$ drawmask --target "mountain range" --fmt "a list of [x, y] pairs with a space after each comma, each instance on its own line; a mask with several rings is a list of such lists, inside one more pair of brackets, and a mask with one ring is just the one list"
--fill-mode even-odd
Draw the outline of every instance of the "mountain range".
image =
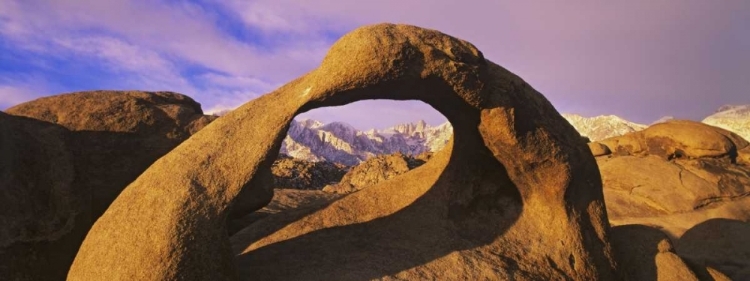
[[[334, 122], [326, 124], [315, 120], [293, 120], [280, 152], [295, 158], [311, 161], [327, 161], [350, 165], [355, 165], [373, 156], [400, 152], [407, 155], [413, 155], [440, 150], [446, 145], [453, 133], [453, 129], [449, 121], [437, 126], [431, 126], [424, 121], [400, 124], [386, 129], [372, 129], [363, 131], [343, 122]], [[592, 142], [645, 129], [648, 125], [631, 122], [614, 115], [606, 115], [587, 117], [575, 114], [562, 114], [564, 118], [570, 122], [582, 136], [587, 136]], [[750, 105], [727, 105], [720, 108], [712, 115], [705, 118], [704, 123], [733, 131], [746, 139], [750, 139]], [[665, 122], [674, 118], [667, 115], [651, 124]]]
[[705, 118], [702, 122], [707, 124], [726, 129], [727, 130], [732, 131], [741, 136], [746, 140], [750, 140], [750, 105], [726, 105], [721, 107], [713, 114]]
[[311, 161], [320, 161], [324, 160], [349, 165], [355, 165], [373, 156], [400, 152], [407, 155], [416, 155], [426, 152], [437, 151], [446, 145], [453, 133], [453, 127], [447, 122], [438, 126], [430, 126], [423, 121], [402, 124], [382, 130], [373, 129], [365, 131], [361, 131], [343, 122], [335, 122], [324, 124], [318, 121], [308, 120], [294, 120], [290, 126], [287, 136], [282, 144], [281, 153], [300, 159]]

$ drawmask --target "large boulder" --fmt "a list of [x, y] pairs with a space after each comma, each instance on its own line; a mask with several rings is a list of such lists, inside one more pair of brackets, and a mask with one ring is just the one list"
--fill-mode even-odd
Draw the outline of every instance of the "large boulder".
[[152, 163], [215, 118], [203, 115], [199, 104], [186, 96], [167, 92], [145, 92], [96, 91], [67, 94], [43, 98], [15, 106], [7, 110], [10, 115], [2, 114], [2, 135], [5, 139], [0, 145], [3, 160], [0, 204], [10, 211], [0, 213], [3, 220], [0, 229], [0, 253], [5, 257], [0, 264], [0, 275], [12, 280], [59, 280], [64, 279], [78, 249], [90, 227], [124, 188]]
[[[749, 146], [745, 140], [725, 130], [700, 123], [685, 121], [670, 121], [654, 125], [643, 131], [605, 140], [601, 142], [614, 151], [612, 155], [597, 157], [603, 182], [604, 191], [610, 223], [616, 226], [637, 224], [652, 227], [677, 242], [677, 254], [683, 257], [701, 280], [743, 276], [735, 267], [746, 258], [742, 252], [742, 243], [736, 243], [736, 248], [732, 250], [716, 241], [738, 241], [746, 237], [747, 233], [732, 230], [737, 228], [720, 228], [726, 225], [748, 225], [750, 218], [750, 170], [743, 157]], [[671, 255], [656, 255], [657, 260], [679, 264]], [[706, 222], [716, 220], [733, 222], [719, 224], [709, 232]], [[684, 280], [685, 276], [680, 277], [672, 276], [672, 279]], [[695, 233], [713, 233], [719, 237]], [[633, 239], [636, 235], [630, 235], [622, 240]], [[659, 278], [668, 278], [657, 273]], [[652, 278], [641, 278], [637, 280], [648, 280]]]
[[[317, 69], [221, 117], [157, 161], [121, 193], [87, 235], [68, 276], [69, 280], [234, 280], [241, 277], [268, 280], [327, 280], [391, 278], [400, 279], [538, 279], [613, 280], [615, 266], [607, 236], [609, 230], [596, 162], [576, 131], [539, 92], [510, 72], [484, 58], [479, 50], [469, 43], [435, 31], [404, 25], [380, 24], [356, 29], [336, 42]], [[454, 126], [454, 140], [423, 167], [347, 196], [256, 241], [232, 241], [239, 257], [232, 253], [225, 220], [230, 208], [259, 209], [270, 201], [271, 169], [291, 120], [298, 114], [319, 107], [341, 105], [365, 99], [423, 100], [447, 117]]]
[[0, 258], [0, 276], [5, 280], [59, 280], [63, 279], [78, 247], [73, 241], [80, 243], [86, 233], [81, 231], [80, 225], [91, 221], [85, 212], [90, 202], [84, 189], [74, 184], [75, 174], [73, 157], [67, 146], [69, 131], [60, 126], [32, 119], [14, 116], [0, 112]]
[[698, 122], [683, 120], [671, 120], [666, 122], [655, 124], [644, 130], [616, 137], [603, 140], [599, 143], [605, 144], [612, 152], [622, 155], [656, 155], [671, 159], [684, 157], [689, 158], [701, 158], [710, 157], [714, 158], [725, 157], [735, 162], [739, 151], [749, 146], [748, 142], [739, 136], [729, 131]]
[[383, 155], [370, 158], [349, 170], [338, 183], [332, 184], [325, 187], [322, 191], [342, 194], [358, 191], [365, 187], [373, 185], [405, 173], [425, 163], [425, 161], [416, 159], [400, 153]]
[[75, 165], [81, 176], [76, 179], [76, 184], [88, 191], [91, 198], [93, 219], [98, 218], [121, 191], [126, 186], [157, 159], [168, 152], [217, 117], [203, 114], [199, 103], [185, 95], [169, 92], [117, 91], [89, 91], [45, 97], [9, 108], [6, 112], [13, 115], [27, 117], [58, 124], [72, 131], [71, 138], [71, 150], [75, 157]]

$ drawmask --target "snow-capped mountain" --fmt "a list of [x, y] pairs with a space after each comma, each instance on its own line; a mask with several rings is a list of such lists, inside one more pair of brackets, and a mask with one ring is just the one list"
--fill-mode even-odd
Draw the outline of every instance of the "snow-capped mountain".
[[361, 131], [345, 123], [337, 122], [326, 124], [312, 120], [294, 120], [290, 126], [280, 152], [296, 158], [311, 161], [320, 161], [324, 160], [349, 165], [355, 165], [375, 155], [388, 154], [399, 152], [409, 155], [416, 155], [426, 152], [434, 152], [444, 147], [452, 136], [453, 130], [448, 122], [439, 126], [431, 127], [423, 121], [415, 123], [408, 123], [381, 130], [372, 129], [365, 131]]
[[713, 114], [705, 118], [702, 122], [714, 126], [726, 129], [735, 133], [748, 140], [750, 140], [750, 104], [748, 105], [726, 105], [721, 107]]
[[[430, 126], [423, 121], [412, 123], [405, 123], [381, 130], [375, 129], [361, 131], [345, 123], [339, 122], [324, 124], [318, 121], [309, 120], [294, 120], [290, 126], [280, 152], [296, 158], [311, 161], [329, 161], [349, 165], [355, 165], [374, 156], [399, 152], [409, 155], [416, 155], [426, 152], [434, 152], [443, 148], [452, 137], [453, 129], [449, 122], [436, 126]], [[595, 141], [644, 129], [645, 125], [633, 123], [613, 115], [592, 117], [588, 118], [573, 114], [562, 114], [566, 119], [583, 135]]]
[[604, 115], [592, 117], [585, 117], [575, 114], [562, 114], [563, 117], [568, 120], [582, 136], [586, 136], [592, 141], [597, 141], [611, 137], [623, 135], [627, 133], [633, 132], [645, 129], [646, 125], [631, 122], [614, 115]]

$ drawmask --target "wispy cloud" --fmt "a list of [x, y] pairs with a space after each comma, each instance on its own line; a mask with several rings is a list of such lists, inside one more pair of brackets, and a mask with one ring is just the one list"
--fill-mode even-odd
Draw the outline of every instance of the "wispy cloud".
[[[562, 111], [586, 114], [618, 114], [634, 121], [648, 123], [664, 114], [697, 119], [724, 103], [750, 103], [747, 93], [750, 82], [745, 76], [750, 73], [749, 38], [745, 33], [750, 23], [750, 2], [725, 2], [685, 1], [679, 4], [641, 0], [616, 3], [581, 1], [536, 1], [516, 2], [492, 1], [404, 0], [363, 1], [333, 0], [304, 1], [300, 0], [204, 0], [196, 2], [130, 0], [114, 1], [61, 0], [57, 1], [25, 0], [0, 0], [0, 47], [33, 54], [25, 67], [0, 66], [0, 76], [19, 71], [65, 85], [65, 90], [84, 90], [88, 84], [82, 82], [71, 86], [54, 73], [60, 68], [101, 81], [98, 86], [176, 90], [192, 96], [209, 108], [231, 108], [256, 97], [316, 67], [338, 36], [360, 25], [382, 22], [407, 23], [440, 30], [474, 43], [489, 58], [518, 74], [543, 93]], [[102, 73], [72, 69], [73, 62], [90, 65]], [[13, 83], [14, 93], [21, 93], [24, 83]], [[393, 113], [404, 106], [394, 104]], [[378, 105], [386, 111], [392, 105]]]
[[53, 87], [50, 83], [43, 78], [30, 75], [14, 75], [6, 77], [0, 77], [0, 110], [5, 109], [14, 105], [34, 99], [42, 97], [47, 95], [54, 94]]

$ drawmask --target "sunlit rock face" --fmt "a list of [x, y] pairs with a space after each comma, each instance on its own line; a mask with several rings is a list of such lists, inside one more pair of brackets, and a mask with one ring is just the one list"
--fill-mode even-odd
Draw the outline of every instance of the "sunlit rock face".
[[217, 117], [204, 115], [199, 104], [187, 96], [170, 92], [118, 91], [87, 91], [47, 97], [17, 105], [0, 114], [0, 205], [4, 208], [0, 215], [0, 256], [13, 258], [0, 258], [0, 279], [15, 280], [63, 280], [87, 232], [123, 189], [155, 161]]

